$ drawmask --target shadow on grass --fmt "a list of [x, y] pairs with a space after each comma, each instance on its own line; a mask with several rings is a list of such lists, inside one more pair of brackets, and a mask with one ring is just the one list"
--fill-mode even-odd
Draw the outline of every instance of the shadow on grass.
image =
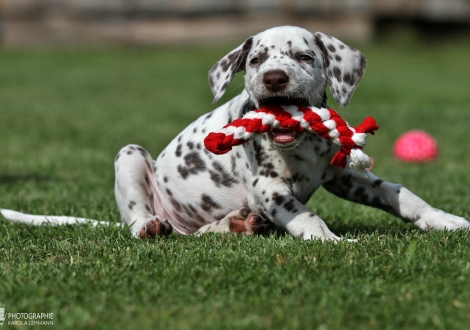
[[351, 236], [353, 237], [362, 234], [371, 235], [369, 234], [380, 235], [394, 235], [392, 236], [401, 235], [405, 235], [414, 232], [418, 229], [410, 224], [401, 223], [397, 221], [397, 223], [389, 226], [369, 225], [359, 224], [355, 225], [351, 224], [344, 224], [330, 225], [329, 227], [332, 232], [339, 236]]
[[[372, 224], [370, 225], [358, 224], [354, 225], [352, 224], [336, 224], [328, 225], [329, 229], [336, 235], [341, 237], [354, 238], [363, 235], [374, 235], [378, 236], [387, 235], [402, 237], [420, 230], [419, 229], [410, 224], [401, 223], [399, 220], [396, 223], [389, 226], [380, 226]], [[289, 235], [285, 230], [271, 227], [264, 232], [257, 234], [264, 236], [275, 236], [279, 238]]]

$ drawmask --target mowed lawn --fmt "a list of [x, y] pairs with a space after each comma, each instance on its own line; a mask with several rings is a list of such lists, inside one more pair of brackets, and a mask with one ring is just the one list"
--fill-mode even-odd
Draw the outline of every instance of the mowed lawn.
[[[320, 190], [307, 205], [323, 218], [334, 232], [347, 237], [360, 239], [357, 243], [305, 241], [287, 236], [251, 237], [229, 235], [185, 236], [140, 240], [132, 238], [126, 229], [87, 226], [31, 227], [0, 221], [0, 304], [4, 304], [6, 313], [54, 313], [54, 329], [136, 329], [140, 328], [183, 329], [468, 329], [470, 324], [470, 235], [469, 231], [449, 232], [421, 232], [385, 213], [341, 200]], [[0, 206], [29, 213], [71, 215], [115, 222], [120, 221], [113, 194], [113, 160], [120, 148], [129, 143], [141, 144], [155, 157], [188, 123], [213, 108], [207, 73], [212, 64], [237, 45], [231, 44], [214, 48], [22, 50], [0, 50]], [[470, 146], [470, 43], [436, 44], [432, 46], [388, 45], [384, 44], [360, 46], [370, 62], [364, 78], [347, 108], [341, 110], [330, 96], [329, 103], [354, 126], [372, 114], [381, 126], [376, 135], [369, 137], [366, 152], [375, 158], [374, 172], [386, 180], [402, 183], [436, 207], [470, 219]], [[439, 160], [424, 164], [405, 164], [393, 158], [392, 147], [397, 136], [410, 129], [424, 129], [436, 138], [440, 147]], [[242, 74], [238, 74], [221, 103], [242, 91]]]

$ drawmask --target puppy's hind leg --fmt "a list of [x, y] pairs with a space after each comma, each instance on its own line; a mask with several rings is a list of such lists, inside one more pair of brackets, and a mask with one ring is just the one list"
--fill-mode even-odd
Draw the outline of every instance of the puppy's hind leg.
[[115, 163], [115, 195], [117, 203], [122, 219], [130, 228], [133, 235], [143, 238], [150, 236], [154, 236], [169, 235], [172, 231], [172, 227], [168, 220], [163, 219], [164, 214], [156, 214], [155, 206], [159, 204], [160, 198], [155, 178], [154, 163], [149, 153], [143, 148], [137, 145], [128, 145], [121, 149], [116, 158]]

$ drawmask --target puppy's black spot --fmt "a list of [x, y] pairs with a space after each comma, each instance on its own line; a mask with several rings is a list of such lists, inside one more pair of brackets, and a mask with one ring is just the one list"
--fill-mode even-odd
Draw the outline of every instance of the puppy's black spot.
[[342, 82], [341, 71], [339, 68], [340, 67], [335, 66], [334, 68], [333, 66], [333, 73], [334, 77], [339, 81], [337, 82]]
[[[209, 170], [211, 180], [215, 183], [217, 187], [223, 186], [228, 187], [230, 187], [239, 182], [237, 179], [224, 169], [224, 168], [219, 162], [215, 161], [212, 164], [213, 170]], [[233, 168], [231, 172], [235, 174], [234, 169]]]
[[329, 52], [328, 51], [324, 45], [323, 41], [322, 41], [320, 36], [316, 35], [314, 37], [314, 42], [319, 48], [323, 55], [324, 56], [325, 64], [326, 67], [329, 67], [330, 64], [328, 56], [325, 55]]
[[290, 200], [283, 205], [284, 209], [285, 209], [290, 212], [295, 212], [293, 213], [297, 212], [297, 211], [294, 206], [295, 201], [293, 200], [295, 199], [292, 199]]
[[196, 214], [197, 212], [194, 206], [190, 204], [188, 205], [189, 211], [190, 209], [192, 213]]
[[137, 147], [137, 149], [141, 155], [145, 158], [147, 155], [147, 153], [145, 149], [141, 147]]
[[261, 145], [256, 142], [258, 141], [254, 140], [253, 141], [253, 149], [255, 153], [255, 158], [258, 164], [261, 164], [260, 159]]
[[224, 83], [224, 84], [220, 89], [220, 91], [226, 90], [229, 85], [229, 82], [228, 81]]
[[279, 205], [283, 204], [285, 199], [284, 196], [281, 195], [276, 192], [275, 191], [272, 195], [272, 200], [278, 205]]
[[214, 209], [219, 209], [223, 208], [208, 195], [204, 194], [202, 194], [201, 197], [201, 203], [200, 205], [203, 210], [207, 212], [209, 212], [213, 210]]
[[380, 186], [384, 181], [380, 179], [378, 179], [374, 181], [372, 185], [372, 188], [375, 188]]
[[206, 170], [206, 166], [204, 162], [201, 158], [198, 152], [192, 152], [184, 156], [185, 166], [181, 165], [178, 165], [177, 169], [183, 179], [185, 179], [190, 175], [194, 175], [198, 173]]
[[182, 153], [182, 145], [180, 144], [178, 144], [176, 149], [175, 154], [177, 157], [181, 157]]
[[361, 54], [362, 55], [360, 60], [360, 64], [359, 62], [361, 68], [364, 69], [366, 67], [367, 63], [365, 56], [364, 56]]
[[228, 60], [229, 59], [224, 59], [221, 63], [220, 61], [220, 65], [223, 71], [223, 72], [227, 72], [227, 71], [231, 65], [233, 63]]
[[170, 198], [170, 202], [175, 209], [176, 210], [179, 212], [183, 211], [182, 210], [181, 204], [173, 198]]
[[[240, 55], [240, 51], [235, 51], [227, 55], [229, 61], [232, 63], [233, 63], [237, 60]], [[249, 42], [248, 39], [247, 42]], [[252, 43], [252, 40], [251, 41]]]
[[261, 170], [259, 174], [262, 176], [269, 177], [273, 178], [278, 177], [278, 173], [275, 171], [274, 170], [274, 165], [271, 163], [263, 163], [262, 166], [263, 170]]
[[345, 73], [343, 76], [343, 78], [344, 82], [351, 86], [353, 86], [355, 82], [353, 76], [349, 73]]
[[[206, 120], [210, 119], [213, 113], [214, 112], [210, 112], [210, 113], [205, 116], [207, 117], [204, 117], [203, 124]], [[179, 142], [181, 137], [178, 139], [178, 143]]]

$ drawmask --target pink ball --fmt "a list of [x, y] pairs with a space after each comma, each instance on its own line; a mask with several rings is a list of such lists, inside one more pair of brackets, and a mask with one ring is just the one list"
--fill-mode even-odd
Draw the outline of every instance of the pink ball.
[[395, 157], [406, 162], [425, 162], [433, 160], [438, 156], [438, 146], [436, 140], [432, 136], [425, 132], [420, 130], [411, 130], [401, 135], [396, 142], [393, 149]]

